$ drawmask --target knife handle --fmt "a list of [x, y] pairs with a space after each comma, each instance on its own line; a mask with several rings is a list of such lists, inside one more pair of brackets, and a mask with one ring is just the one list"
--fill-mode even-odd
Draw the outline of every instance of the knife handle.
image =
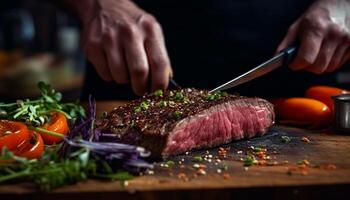
[[284, 57], [283, 66], [288, 66], [291, 61], [295, 58], [297, 54], [298, 47], [297, 45], [293, 45], [289, 47], [288, 47], [281, 51], [284, 53]]

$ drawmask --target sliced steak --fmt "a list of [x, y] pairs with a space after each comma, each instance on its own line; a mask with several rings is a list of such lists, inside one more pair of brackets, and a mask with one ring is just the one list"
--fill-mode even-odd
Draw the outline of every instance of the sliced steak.
[[97, 122], [97, 126], [104, 135], [114, 136], [120, 141], [132, 144], [136, 144], [144, 147], [152, 152], [153, 156], [160, 157], [166, 157], [170, 155], [183, 153], [192, 149], [208, 148], [233, 141], [262, 135], [266, 133], [269, 127], [273, 125], [275, 117], [272, 104], [263, 99], [257, 98], [251, 98], [234, 95], [230, 95], [226, 93], [217, 93], [209, 94], [207, 90], [183, 89], [164, 92], [157, 91], [153, 94], [147, 95], [126, 105], [114, 109], [103, 119]]

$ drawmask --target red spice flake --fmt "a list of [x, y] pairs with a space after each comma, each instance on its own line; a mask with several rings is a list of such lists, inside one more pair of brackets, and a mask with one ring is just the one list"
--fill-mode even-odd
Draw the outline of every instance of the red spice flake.
[[178, 179], [180, 179], [186, 182], [190, 180], [189, 179], [185, 173], [180, 173], [177, 175]]
[[309, 166], [310, 164], [311, 163], [307, 160], [305, 159], [300, 161], [299, 160], [298, 165], [305, 165]]
[[298, 168], [302, 170], [306, 170], [307, 169], [307, 165], [303, 164], [299, 165]]
[[309, 174], [308, 170], [303, 170], [302, 169], [301, 174], [305, 176]]
[[306, 137], [302, 137], [302, 139], [300, 139], [304, 142], [309, 143], [311, 142], [310, 139], [309, 139]]
[[332, 164], [328, 164], [324, 167], [326, 171], [327, 170], [336, 170], [337, 169], [336, 165]]
[[231, 178], [231, 175], [227, 173], [224, 173], [223, 175], [223, 179], [225, 179], [226, 180]]
[[255, 153], [256, 156], [262, 159], [265, 157], [266, 157], [266, 153], [262, 151]]
[[206, 169], [206, 165], [202, 164], [199, 164], [199, 169]]
[[293, 166], [289, 167], [287, 169], [287, 174], [292, 175], [292, 173], [297, 171], [297, 168]]
[[227, 157], [227, 150], [221, 147], [220, 147], [218, 151], [219, 158], [220, 157]]
[[265, 160], [258, 160], [257, 163], [257, 165], [264, 166], [268, 165], [267, 164], [267, 161]]
[[206, 175], [206, 171], [203, 169], [198, 169], [197, 173], [200, 175]]

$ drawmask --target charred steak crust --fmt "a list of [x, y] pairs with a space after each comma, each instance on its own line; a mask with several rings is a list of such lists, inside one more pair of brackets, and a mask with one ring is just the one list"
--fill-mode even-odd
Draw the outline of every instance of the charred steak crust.
[[[104, 118], [97, 122], [97, 127], [104, 133], [108, 133], [115, 134], [121, 141], [142, 146], [146, 148], [152, 152], [153, 156], [167, 156], [171, 154], [177, 154], [194, 148], [211, 147], [234, 140], [253, 137], [257, 135], [261, 135], [265, 133], [269, 127], [273, 125], [275, 117], [272, 104], [263, 99], [257, 98], [251, 98], [228, 94], [223, 92], [210, 94], [205, 90], [200, 90], [190, 88], [181, 90], [165, 91], [156, 91], [155, 93], [144, 96], [140, 99], [135, 100], [128, 104], [114, 109]], [[176, 143], [187, 143], [181, 140], [181, 135], [169, 136], [173, 134], [181, 134], [185, 135], [183, 139], [195, 140], [191, 134], [201, 134], [201, 130], [196, 121], [201, 121], [207, 128], [202, 130], [208, 137], [198, 137], [200, 141], [189, 144], [183, 148], [176, 149]], [[212, 115], [212, 118], [218, 117], [216, 121], [207, 121]], [[219, 132], [225, 132], [226, 135], [221, 137]], [[213, 125], [205, 124], [209, 122]], [[215, 123], [219, 123], [217, 128]], [[236, 128], [232, 125], [237, 124]], [[211, 135], [210, 131], [215, 133]]]

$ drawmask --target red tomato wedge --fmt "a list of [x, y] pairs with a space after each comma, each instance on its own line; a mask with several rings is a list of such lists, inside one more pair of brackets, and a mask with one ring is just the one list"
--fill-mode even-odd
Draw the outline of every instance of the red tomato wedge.
[[305, 97], [318, 100], [324, 103], [332, 110], [333, 110], [333, 101], [331, 97], [336, 95], [343, 94], [349, 94], [350, 92], [350, 91], [339, 88], [327, 86], [323, 86], [321, 85], [319, 86], [313, 86], [307, 89], [305, 93]]
[[[69, 132], [69, 128], [67, 120], [64, 114], [57, 112], [51, 114], [51, 117], [49, 122], [45, 124], [40, 128], [43, 128], [49, 131], [65, 135]], [[43, 138], [45, 144], [55, 144], [63, 140], [63, 138], [53, 136], [46, 134], [42, 134], [42, 138]]]
[[0, 120], [0, 150], [4, 147], [6, 147], [10, 150], [14, 150], [17, 146], [25, 141], [29, 138], [29, 132], [27, 127], [24, 123], [11, 121], [5, 120]]
[[14, 152], [15, 155], [27, 158], [28, 159], [36, 159], [40, 158], [44, 151], [44, 143], [42, 138], [41, 135], [33, 131], [30, 131], [30, 136], [25, 142], [18, 146], [16, 150]]
[[302, 126], [307, 126], [311, 128], [324, 128], [330, 126], [332, 121], [332, 113], [327, 105], [319, 101], [314, 99], [304, 98], [299, 98], [295, 97], [295, 98], [280, 99], [276, 101], [275, 108], [276, 114], [280, 122], [280, 123], [289, 125]]

